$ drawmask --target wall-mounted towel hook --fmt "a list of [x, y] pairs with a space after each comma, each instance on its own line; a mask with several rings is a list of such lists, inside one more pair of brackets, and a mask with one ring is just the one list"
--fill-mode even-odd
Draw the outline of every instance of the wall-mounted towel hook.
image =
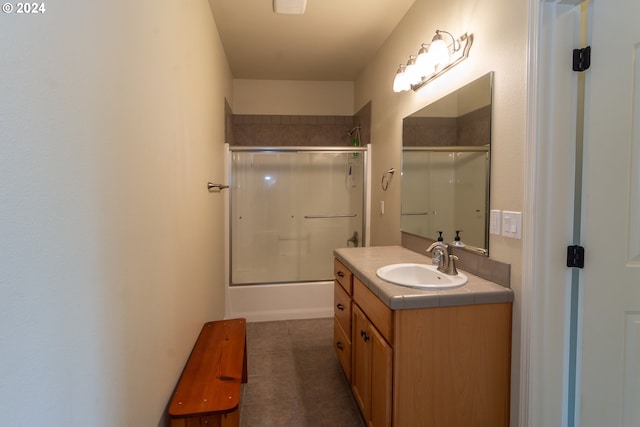
[[229, 186], [227, 185], [208, 182], [207, 189], [208, 187], [209, 192], [219, 192], [223, 189], [229, 188]]

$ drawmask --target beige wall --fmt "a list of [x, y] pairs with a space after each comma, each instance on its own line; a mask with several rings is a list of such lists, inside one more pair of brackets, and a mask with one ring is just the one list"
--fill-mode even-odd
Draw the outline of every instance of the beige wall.
[[[221, 195], [206, 192], [207, 180], [223, 180], [224, 97], [230, 98], [236, 114], [351, 115], [372, 99], [373, 184], [372, 244], [398, 244], [400, 240], [400, 174], [384, 193], [377, 184], [383, 171], [390, 167], [400, 170], [401, 118], [488, 71], [495, 71], [491, 207], [522, 211], [527, 3], [507, 0], [418, 1], [356, 82], [288, 82], [283, 89], [280, 82], [233, 81], [206, 1], [166, 2], [116, 0], [109, 2], [55, 3], [41, 16], [0, 15], [0, 95], [4, 101], [0, 105], [0, 236], [0, 347], [0, 407], [5, 425], [87, 425], [157, 425], [201, 323], [224, 316], [223, 204]], [[393, 94], [391, 86], [395, 69], [439, 28], [458, 34], [467, 30], [476, 37], [468, 60], [416, 93]], [[521, 280], [521, 241], [492, 236], [490, 244], [492, 257], [512, 264], [512, 286], [516, 292], [514, 350], [519, 347], [519, 296]], [[517, 388], [518, 354], [514, 352], [514, 392]], [[386, 202], [385, 216], [379, 213], [380, 200]]]
[[303, 115], [337, 115], [350, 116], [354, 114], [354, 82], [289, 81], [275, 80], [257, 80], [237, 79], [233, 81], [234, 97], [232, 107], [234, 114]]
[[207, 1], [170, 2], [113, 0], [108, 2], [46, 2], [47, 13], [37, 16], [0, 15], [0, 145], [0, 236], [0, 409], [3, 425], [94, 426], [157, 426], [202, 322], [224, 316], [223, 258], [223, 197], [206, 192], [206, 181], [223, 179], [224, 98], [232, 95], [231, 75]]
[[[491, 206], [495, 209], [519, 211], [523, 210], [526, 81], [527, 35], [527, 3], [508, 0], [455, 0], [443, 1], [417, 0], [366, 69], [360, 74], [355, 83], [355, 110], [372, 99], [373, 110], [372, 119], [372, 245], [400, 244], [400, 175], [396, 177], [385, 193], [378, 184], [383, 172], [390, 167], [401, 170], [401, 152], [402, 118], [459, 87], [491, 71], [495, 71], [493, 109]], [[392, 83], [398, 64], [406, 62], [409, 54], [416, 54], [421, 43], [430, 41], [437, 28], [459, 35], [464, 32], [473, 33], [475, 39], [468, 59], [417, 92], [393, 93]], [[511, 264], [511, 283], [516, 295], [513, 326], [514, 334], [513, 353], [512, 420], [517, 419], [517, 405], [520, 316], [521, 267], [522, 241], [491, 235], [490, 250], [492, 258]], [[385, 201], [385, 215], [380, 214], [380, 201]]]

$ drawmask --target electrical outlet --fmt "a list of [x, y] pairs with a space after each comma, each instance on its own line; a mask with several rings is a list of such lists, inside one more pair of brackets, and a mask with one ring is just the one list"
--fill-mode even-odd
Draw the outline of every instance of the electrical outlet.
[[522, 216], [521, 212], [503, 211], [502, 214], [502, 236], [518, 239], [521, 239], [521, 230]]

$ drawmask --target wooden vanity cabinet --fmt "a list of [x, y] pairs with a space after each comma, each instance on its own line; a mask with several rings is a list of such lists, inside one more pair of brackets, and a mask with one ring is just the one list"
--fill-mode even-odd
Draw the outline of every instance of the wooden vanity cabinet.
[[353, 394], [369, 427], [391, 426], [440, 427], [508, 427], [509, 421], [511, 323], [512, 303], [500, 303], [434, 307], [430, 308], [391, 310], [354, 275], [337, 269], [350, 279], [352, 293], [347, 293], [336, 278], [336, 304], [346, 305], [343, 299], [350, 298], [351, 323], [345, 327], [344, 313], [336, 314], [334, 335], [344, 342], [350, 335], [349, 350], [351, 363], [344, 361], [346, 352], [336, 349], [344, 370], [350, 380]]
[[348, 269], [337, 260], [334, 260], [334, 272], [335, 276], [334, 287], [334, 348], [343, 369], [348, 380], [351, 381], [352, 359], [351, 323], [352, 321], [352, 287], [353, 275]]

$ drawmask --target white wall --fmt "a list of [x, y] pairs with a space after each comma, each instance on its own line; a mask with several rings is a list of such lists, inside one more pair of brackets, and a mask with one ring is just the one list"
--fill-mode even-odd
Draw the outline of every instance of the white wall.
[[[417, 0], [369, 65], [358, 77], [355, 83], [355, 111], [372, 100], [372, 203], [372, 245], [400, 244], [400, 177], [393, 181], [386, 192], [377, 185], [383, 172], [392, 167], [400, 171], [401, 154], [402, 118], [457, 88], [491, 71], [495, 71], [493, 106], [491, 207], [495, 209], [519, 211], [523, 210], [526, 83], [527, 40], [527, 3], [508, 0], [451, 0], [447, 1]], [[399, 64], [407, 61], [409, 54], [416, 54], [421, 43], [429, 43], [437, 28], [456, 34], [473, 33], [475, 39], [468, 59], [417, 92], [393, 93], [392, 81]], [[514, 332], [512, 374], [512, 425], [517, 425], [517, 391], [519, 386], [520, 306], [522, 275], [522, 241], [491, 235], [490, 250], [492, 258], [511, 264], [511, 284], [516, 296], [513, 327]], [[378, 208], [380, 201], [385, 201], [385, 215], [381, 214]]]
[[169, 2], [115, 0], [107, 2], [46, 2], [47, 11], [41, 15], [1, 14], [0, 21], [0, 230], [0, 407], [3, 425], [92, 426], [157, 426], [161, 421], [166, 404], [203, 322], [224, 316], [223, 197], [206, 192], [207, 180], [223, 179], [224, 97], [231, 97], [231, 76], [207, 1]]
[[354, 82], [306, 81], [258, 80], [236, 79], [233, 82], [234, 98], [232, 108], [234, 114], [277, 115], [339, 115], [350, 116], [354, 114]]

